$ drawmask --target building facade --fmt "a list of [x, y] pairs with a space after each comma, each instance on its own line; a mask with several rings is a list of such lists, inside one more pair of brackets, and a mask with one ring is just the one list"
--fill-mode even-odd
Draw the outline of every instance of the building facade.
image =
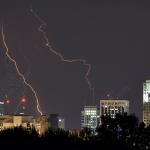
[[143, 84], [143, 121], [146, 125], [147, 127], [150, 123], [150, 80], [146, 80]]
[[65, 130], [65, 119], [60, 117], [58, 119], [58, 128], [61, 129]]
[[100, 100], [100, 117], [103, 116], [108, 115], [112, 118], [115, 118], [116, 114], [122, 114], [126, 112], [127, 113], [129, 113], [129, 101], [127, 100], [117, 100], [119, 99], [115, 100], [110, 100], [111, 99], [107, 100]]
[[4, 113], [4, 102], [1, 101], [0, 104], [0, 115], [3, 115]]
[[35, 118], [33, 116], [21, 115], [0, 115], [0, 131], [3, 130], [12, 128], [22, 126], [24, 128], [35, 128], [38, 133], [40, 134], [44, 134], [48, 129], [48, 122], [46, 116], [42, 116]]
[[63, 118], [58, 114], [50, 114], [48, 119], [49, 121], [49, 127], [55, 129], [59, 129], [57, 128], [65, 130], [65, 119]]
[[49, 128], [48, 123], [48, 117], [47, 119], [46, 115], [42, 115], [37, 117], [33, 120], [34, 122], [34, 126], [37, 132], [41, 135], [45, 133], [48, 129]]
[[81, 111], [81, 126], [82, 130], [84, 128], [89, 128], [93, 130], [94, 132], [95, 130], [99, 124], [99, 115], [97, 106], [85, 106], [83, 111]]

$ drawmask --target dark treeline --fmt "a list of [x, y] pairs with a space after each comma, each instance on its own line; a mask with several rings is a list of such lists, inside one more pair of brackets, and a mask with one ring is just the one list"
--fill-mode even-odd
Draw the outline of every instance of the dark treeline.
[[59, 130], [49, 129], [44, 135], [40, 136], [39, 136], [35, 129], [31, 128], [25, 129], [21, 127], [17, 127], [13, 129], [9, 129], [1, 131], [0, 132], [0, 143], [1, 147], [9, 148], [22, 149], [30, 149], [31, 147], [35, 149], [40, 149], [38, 148], [45, 149], [58, 149], [58, 148], [70, 150], [80, 150], [80, 149], [84, 150], [93, 149], [98, 150], [96, 149], [103, 150], [111, 149], [120, 150], [145, 150], [150, 149], [150, 127], [145, 127], [144, 123], [139, 123], [137, 118], [133, 115], [126, 115], [128, 114], [120, 115], [118, 113], [114, 119], [109, 116], [103, 116], [101, 117], [102, 121], [102, 125], [97, 128], [96, 133], [97, 134], [93, 135], [90, 129], [86, 128], [82, 130], [79, 134], [75, 133], [71, 133], [71, 132], [58, 129]]

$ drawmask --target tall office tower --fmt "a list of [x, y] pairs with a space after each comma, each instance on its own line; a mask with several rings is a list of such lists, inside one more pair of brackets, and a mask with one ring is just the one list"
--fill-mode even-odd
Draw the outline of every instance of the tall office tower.
[[60, 117], [58, 119], [58, 128], [61, 129], [65, 130], [65, 119]]
[[48, 119], [49, 121], [49, 127], [53, 128], [54, 129], [59, 129], [57, 128], [62, 129], [64, 130], [65, 128], [65, 119], [62, 118], [62, 116], [61, 118], [59, 114], [50, 114]]
[[99, 124], [99, 120], [97, 119], [99, 119], [99, 115], [97, 106], [85, 106], [83, 111], [81, 111], [81, 128], [89, 128], [93, 130], [94, 132], [95, 130]]
[[48, 119], [49, 121], [49, 125], [51, 128], [58, 129], [58, 116], [60, 115], [56, 114], [50, 114]]
[[147, 127], [150, 123], [150, 80], [146, 80], [143, 84], [143, 121], [146, 125]]
[[108, 115], [112, 117], [110, 118], [115, 118], [115, 115], [118, 114], [122, 114], [126, 112], [129, 113], [129, 101], [127, 100], [112, 100], [108, 99], [110, 100], [100, 100], [100, 117], [103, 116]]
[[3, 115], [4, 113], [4, 102], [0, 102], [0, 115]]

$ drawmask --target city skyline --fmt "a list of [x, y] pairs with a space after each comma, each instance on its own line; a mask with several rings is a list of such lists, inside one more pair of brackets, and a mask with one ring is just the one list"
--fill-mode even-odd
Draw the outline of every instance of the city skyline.
[[[150, 2], [132, 2], [128, 1], [124, 2], [117, 1], [114, 3], [110, 1], [88, 1], [84, 2], [78, 1], [51, 1], [47, 0], [43, 2], [42, 0], [22, 1], [17, 0], [12, 2], [2, 2], [0, 8], [0, 27], [3, 23], [6, 41], [11, 55], [17, 62], [20, 70], [25, 76], [27, 80], [34, 88], [38, 95], [40, 106], [44, 114], [59, 113], [65, 117], [67, 128], [76, 128], [80, 127], [80, 113], [85, 105], [99, 104], [99, 99], [105, 98], [108, 94], [121, 99], [129, 99], [131, 113], [135, 113], [141, 120], [142, 114], [143, 94], [143, 82], [150, 77], [150, 73], [149, 66], [150, 62], [149, 58], [150, 52], [149, 39], [150, 32], [149, 27], [150, 23], [149, 19], [150, 15], [150, 9], [149, 11]], [[12, 105], [9, 112], [15, 112], [21, 97], [27, 97], [28, 101], [27, 112], [37, 114], [35, 97], [30, 89], [24, 85], [21, 78], [17, 74], [14, 66], [5, 55], [5, 49], [2, 37], [0, 37], [0, 99], [4, 99], [6, 95], [11, 99]], [[38, 30], [40, 23], [30, 11], [31, 6], [46, 23], [43, 30], [47, 32], [47, 36], [53, 49], [62, 54], [66, 60], [79, 59], [83, 59], [92, 66], [91, 70], [88, 77], [95, 90], [95, 96], [94, 100], [85, 77], [88, 68], [80, 62], [69, 63], [63, 62], [53, 53], [51, 53], [45, 45], [45, 41], [42, 35]]]

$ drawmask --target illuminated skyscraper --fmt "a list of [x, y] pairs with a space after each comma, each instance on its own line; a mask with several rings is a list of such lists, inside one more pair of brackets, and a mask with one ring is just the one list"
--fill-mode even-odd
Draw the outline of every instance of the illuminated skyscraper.
[[150, 80], [146, 80], [143, 84], [143, 102], [150, 102]]
[[150, 124], [150, 80], [146, 80], [143, 84], [143, 121], [146, 125], [146, 126]]
[[118, 114], [129, 113], [129, 101], [127, 100], [120, 100], [116, 99], [118, 100], [114, 100], [108, 99], [110, 100], [100, 100], [100, 117], [103, 116], [108, 115], [112, 118], [115, 118], [115, 115]]
[[3, 115], [4, 113], [4, 102], [0, 102], [0, 115]]
[[85, 106], [83, 111], [81, 111], [81, 118], [82, 116], [81, 121], [81, 128], [89, 128], [93, 130], [94, 132], [97, 127], [99, 123], [98, 118], [99, 120], [98, 110], [97, 106]]

